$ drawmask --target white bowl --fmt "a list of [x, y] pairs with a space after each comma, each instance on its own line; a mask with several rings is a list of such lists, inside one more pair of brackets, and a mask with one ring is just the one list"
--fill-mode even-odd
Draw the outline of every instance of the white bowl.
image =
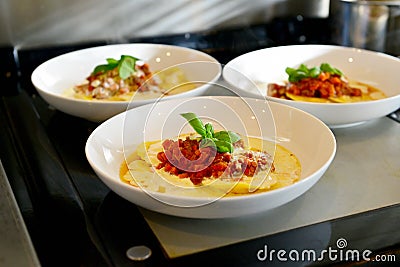
[[191, 90], [179, 94], [162, 97], [162, 100], [181, 97], [189, 97], [201, 95], [207, 90], [209, 86], [219, 78], [221, 73], [222, 67], [218, 61], [212, 57], [200, 51], [183, 47], [168, 45], [135, 43], [133, 44], [126, 44], [110, 45], [90, 48], [76, 51], [61, 55], [47, 61], [36, 68], [33, 72], [31, 78], [33, 84], [42, 98], [57, 109], [71, 115], [87, 119], [93, 121], [103, 121], [127, 109], [154, 102], [157, 99], [145, 99], [139, 100], [134, 98], [131, 102], [127, 101], [87, 100], [76, 99], [65, 95], [66, 90], [70, 89], [75, 85], [82, 83], [91, 72], [95, 66], [106, 63], [106, 58], [112, 58], [119, 59], [122, 54], [132, 55], [143, 60], [149, 64], [151, 72], [161, 71], [173, 66], [179, 67], [184, 73], [189, 82], [197, 82], [201, 85]]
[[[243, 96], [263, 98], [293, 106], [313, 114], [331, 127], [341, 127], [355, 125], [373, 119], [385, 116], [396, 110], [400, 107], [400, 59], [386, 54], [354, 48], [325, 45], [293, 45], [268, 48], [247, 53], [232, 60], [225, 65], [223, 71], [223, 77], [233, 88], [235, 92]], [[281, 83], [289, 78], [285, 72], [285, 67], [297, 67], [303, 63], [310, 67], [318, 66], [322, 63], [328, 63], [341, 70], [349, 79], [367, 83], [383, 91], [388, 97], [382, 100], [354, 103], [317, 103], [294, 101], [267, 96], [266, 83]]]
[[[322, 121], [307, 113], [289, 106], [252, 98], [243, 98], [228, 96], [201, 96], [192, 98], [163, 101], [155, 105], [151, 104], [132, 109], [115, 116], [99, 125], [88, 138], [85, 149], [87, 159], [94, 171], [109, 188], [120, 196], [141, 207], [161, 213], [184, 217], [199, 218], [221, 218], [243, 216], [270, 210], [295, 199], [311, 188], [323, 175], [332, 161], [336, 152], [336, 141], [332, 132]], [[274, 140], [293, 152], [298, 158], [302, 167], [302, 173], [299, 181], [289, 186], [266, 192], [241, 196], [214, 198], [188, 196], [180, 196], [164, 193], [149, 192], [122, 182], [119, 176], [120, 167], [125, 158], [132, 153], [138, 144], [146, 140], [160, 140], [177, 135], [177, 130], [181, 129], [186, 121], [178, 114], [192, 111], [202, 118], [211, 118], [228, 129], [238, 132]]]

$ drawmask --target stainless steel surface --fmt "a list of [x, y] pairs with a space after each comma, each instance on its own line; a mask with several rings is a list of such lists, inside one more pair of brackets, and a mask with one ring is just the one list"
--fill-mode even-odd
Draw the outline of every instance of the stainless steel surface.
[[334, 21], [335, 29], [333, 36], [334, 41], [342, 45], [350, 46], [398, 55], [400, 54], [400, 1], [368, 1], [346, 0], [334, 0], [331, 4], [331, 14]]
[[329, 15], [330, 0], [308, 0], [304, 1], [292, 0], [288, 0], [277, 3], [273, 12], [275, 17], [295, 16], [300, 15], [304, 17], [317, 18], [327, 18]]
[[398, 110], [389, 115], [389, 117], [400, 123], [400, 107]]
[[132, 260], [135, 261], [143, 261], [147, 259], [151, 256], [152, 252], [151, 249], [146, 246], [142, 245], [138, 246], [134, 246], [128, 249], [126, 253], [127, 257]]
[[0, 266], [4, 267], [29, 266], [33, 267], [40, 266], [37, 256], [32, 244], [17, 204], [13, 194], [2, 164], [0, 160]]

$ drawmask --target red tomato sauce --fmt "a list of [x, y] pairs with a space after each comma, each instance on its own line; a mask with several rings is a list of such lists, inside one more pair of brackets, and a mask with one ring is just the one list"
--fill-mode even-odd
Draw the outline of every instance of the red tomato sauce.
[[[157, 157], [160, 162], [156, 168], [161, 169], [173, 175], [183, 178], [189, 178], [193, 184], [197, 185], [202, 183], [203, 179], [212, 177], [216, 178], [225, 177], [241, 177], [243, 174], [251, 177], [259, 171], [270, 167], [273, 169], [272, 157], [267, 152], [254, 152], [250, 150], [245, 150], [241, 153], [234, 156], [228, 152], [224, 153], [217, 152], [215, 148], [210, 146], [200, 148], [200, 141], [186, 137], [186, 139], [179, 139], [175, 141], [167, 139], [163, 143], [164, 151], [158, 153]], [[242, 147], [241, 143], [233, 145], [236, 147]]]

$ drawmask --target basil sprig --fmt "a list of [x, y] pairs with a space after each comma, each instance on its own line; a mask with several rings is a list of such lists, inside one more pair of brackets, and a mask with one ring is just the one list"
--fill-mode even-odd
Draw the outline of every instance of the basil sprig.
[[287, 67], [285, 71], [289, 76], [288, 81], [291, 82], [297, 82], [305, 78], [316, 78], [323, 72], [329, 73], [335, 75], [343, 76], [343, 73], [338, 69], [331, 66], [331, 65], [327, 63], [323, 63], [318, 67], [308, 68], [305, 64], [301, 64], [297, 69], [289, 67]]
[[234, 149], [233, 144], [241, 139], [239, 135], [231, 131], [222, 131], [214, 132], [213, 126], [209, 123], [203, 124], [203, 122], [198, 118], [196, 114], [192, 113], [184, 113], [180, 115], [185, 118], [196, 132], [201, 135], [202, 138], [200, 142], [200, 147], [206, 147], [211, 146], [216, 148], [218, 152], [223, 153], [227, 152], [232, 153]]
[[92, 74], [95, 75], [101, 72], [105, 72], [118, 68], [118, 71], [120, 78], [124, 80], [136, 72], [135, 65], [136, 63], [139, 59], [132, 56], [126, 55], [121, 55], [120, 59], [118, 60], [111, 58], [106, 58], [107, 64], [99, 65], [95, 67]]

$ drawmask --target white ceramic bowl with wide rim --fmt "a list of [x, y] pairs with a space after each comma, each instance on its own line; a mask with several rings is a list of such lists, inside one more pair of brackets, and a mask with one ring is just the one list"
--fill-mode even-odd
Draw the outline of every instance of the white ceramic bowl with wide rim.
[[[170, 100], [138, 107], [117, 115], [104, 122], [96, 128], [88, 138], [85, 149], [87, 159], [94, 171], [109, 188], [120, 196], [141, 207], [158, 212], [171, 215], [194, 218], [222, 218], [244, 216], [269, 210], [294, 200], [312, 187], [323, 175], [331, 163], [336, 152], [336, 141], [332, 132], [322, 121], [307, 113], [287, 105], [251, 98], [202, 96], [191, 98]], [[192, 111], [202, 118], [211, 118], [220, 125], [234, 131], [248, 135], [254, 135], [273, 140], [290, 150], [298, 157], [302, 167], [302, 173], [299, 181], [289, 186], [266, 192], [241, 196], [214, 198], [186, 196], [179, 196], [171, 194], [150, 192], [123, 182], [119, 177], [120, 166], [127, 156], [132, 153], [141, 142], [152, 140], [162, 140], [167, 137], [176, 136], [177, 131], [183, 127], [185, 120], [178, 114]]]
[[[127, 109], [161, 100], [183, 97], [190, 97], [204, 94], [211, 84], [218, 80], [221, 74], [222, 68], [221, 64], [213, 57], [203, 52], [193, 49], [171, 45], [139, 43], [133, 43], [131, 44], [120, 44], [95, 47], [80, 50], [64, 54], [51, 59], [41, 64], [32, 72], [31, 79], [33, 84], [42, 98], [57, 109], [71, 115], [87, 119], [91, 121], [101, 122]], [[83, 83], [87, 77], [93, 70], [95, 66], [106, 63], [106, 58], [112, 58], [119, 59], [121, 55], [130, 55], [138, 58], [148, 63], [152, 72], [162, 71], [172, 67], [177, 67], [181, 69], [189, 82], [199, 84], [196, 88], [178, 94], [163, 96], [159, 99], [135, 99], [135, 97], [130, 101], [87, 100], [79, 99], [66, 95], [66, 92], [75, 85]]]
[[[363, 122], [385, 116], [396, 110], [400, 107], [400, 77], [398, 73], [400, 68], [400, 59], [389, 55], [377, 52], [354, 48], [330, 45], [289, 45], [262, 49], [250, 52], [237, 57], [226, 64], [223, 70], [223, 77], [239, 95], [258, 98], [264, 98], [301, 109], [314, 115], [333, 128], [340, 127], [354, 126]], [[286, 67], [296, 68], [301, 64], [305, 64], [310, 67], [319, 65], [326, 62], [339, 69], [351, 80], [367, 83], [381, 90], [386, 94], [387, 98], [373, 101], [353, 103], [317, 103], [288, 100], [267, 96], [267, 83], [283, 83], [288, 77], [285, 71]]]

